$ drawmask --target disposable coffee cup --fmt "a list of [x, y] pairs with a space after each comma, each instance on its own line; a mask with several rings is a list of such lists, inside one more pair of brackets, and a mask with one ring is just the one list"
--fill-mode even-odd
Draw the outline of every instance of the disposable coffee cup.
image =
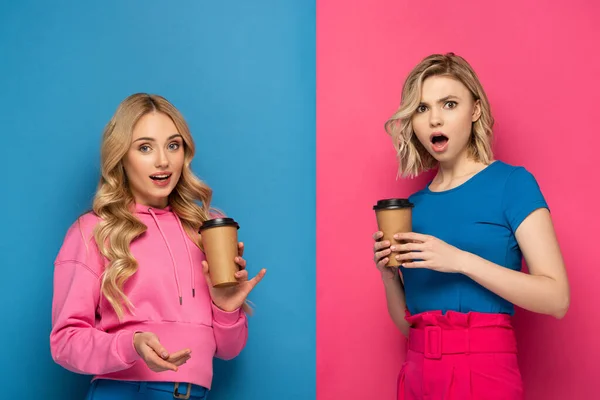
[[[388, 240], [391, 244], [404, 244], [404, 241], [396, 240], [393, 236], [397, 233], [412, 232], [412, 209], [414, 206], [408, 199], [400, 198], [387, 199], [379, 200], [373, 208], [375, 210], [377, 222], [379, 230], [383, 232], [383, 236], [382, 241]], [[401, 263], [394, 257], [400, 253], [393, 252], [388, 256], [389, 260], [386, 266], [391, 267], [398, 267]]]
[[234, 286], [238, 284], [234, 274], [239, 270], [234, 258], [238, 256], [238, 239], [237, 232], [239, 228], [239, 224], [232, 218], [216, 218], [204, 222], [199, 230], [202, 240], [203, 247], [209, 267], [209, 273], [213, 287], [227, 287]]

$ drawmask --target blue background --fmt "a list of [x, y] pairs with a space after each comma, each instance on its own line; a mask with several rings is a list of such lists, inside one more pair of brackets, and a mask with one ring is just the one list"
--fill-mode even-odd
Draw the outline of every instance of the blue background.
[[4, 325], [0, 332], [5, 362], [0, 363], [1, 398], [46, 399], [83, 398], [90, 377], [73, 374], [54, 364], [49, 351], [53, 262], [68, 226], [83, 212], [90, 208], [99, 173], [99, 146], [102, 129], [122, 99], [134, 92], [160, 93], [182, 111], [190, 126], [198, 148], [193, 170], [214, 189], [214, 204], [241, 222], [240, 236], [247, 246], [245, 255], [252, 276], [262, 267], [268, 268], [267, 276], [251, 295], [257, 312], [250, 320], [250, 337], [246, 349], [232, 362], [215, 361], [215, 378], [211, 399], [315, 399], [315, 2], [306, 0], [205, 2], [195, 1], [112, 1], [90, 2], [38, 1], [0, 2], [0, 133], [2, 141], [3, 181], [0, 189], [4, 203], [0, 239], [2, 255], [1, 299]]

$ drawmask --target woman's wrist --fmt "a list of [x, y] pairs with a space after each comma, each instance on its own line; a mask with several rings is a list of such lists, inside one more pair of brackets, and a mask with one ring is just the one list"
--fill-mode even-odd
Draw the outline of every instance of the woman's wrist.
[[457, 258], [456, 267], [455, 265], [456, 272], [464, 275], [470, 277], [472, 265], [477, 262], [477, 257], [473, 254], [466, 251], [461, 250]]
[[212, 302], [215, 307], [224, 312], [231, 313], [236, 311], [240, 309], [241, 306], [231, 309], [230, 309], [227, 307], [221, 306], [215, 302], [214, 303], [214, 299]]
[[397, 273], [392, 277], [387, 277], [382, 274], [382, 279], [384, 286], [386, 290], [395, 290], [401, 287], [401, 280], [398, 274]]

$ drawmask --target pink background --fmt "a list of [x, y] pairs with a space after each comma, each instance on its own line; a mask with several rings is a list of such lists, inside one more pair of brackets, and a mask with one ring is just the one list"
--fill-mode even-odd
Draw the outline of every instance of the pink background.
[[378, 198], [405, 196], [422, 187], [425, 176], [415, 180], [396, 180], [396, 161], [390, 139], [383, 131], [383, 123], [397, 108], [403, 80], [412, 67], [429, 53], [453, 51], [465, 57], [478, 73], [490, 99], [496, 122], [496, 157], [510, 163], [523, 165], [535, 174], [550, 205], [569, 274], [572, 290], [571, 309], [563, 321], [518, 310], [516, 320], [527, 399], [600, 399], [600, 324], [598, 319], [600, 270], [597, 252], [599, 219], [597, 146], [600, 135], [600, 8], [595, 2], [578, 0], [543, 2], [529, 0], [494, 2], [466, 1], [461, 2], [320, 0], [317, 6], [317, 399], [394, 399], [396, 377], [404, 355], [404, 343], [387, 314], [382, 283], [372, 261], [372, 234], [376, 229], [372, 206]]

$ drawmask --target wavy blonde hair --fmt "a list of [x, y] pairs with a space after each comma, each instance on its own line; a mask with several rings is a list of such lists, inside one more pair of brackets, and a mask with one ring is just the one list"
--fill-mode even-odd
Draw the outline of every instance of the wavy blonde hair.
[[474, 100], [480, 102], [481, 114], [478, 120], [473, 123], [472, 132], [468, 146], [468, 153], [470, 158], [488, 165], [493, 161], [492, 142], [494, 121], [486, 94], [475, 72], [465, 59], [452, 53], [446, 54], [433, 54], [422, 60], [409, 74], [403, 86], [400, 106], [393, 116], [386, 121], [385, 130], [392, 137], [399, 164], [398, 174], [403, 177], [415, 177], [421, 173], [437, 166], [437, 162], [418, 140], [412, 126], [412, 119], [421, 101], [421, 94], [423, 83], [426, 79], [432, 76], [444, 76], [452, 78], [464, 84], [472, 95]]
[[146, 114], [160, 112], [170, 117], [184, 141], [184, 164], [180, 178], [176, 186], [169, 196], [169, 203], [174, 213], [178, 215], [186, 232], [197, 246], [201, 247], [200, 236], [196, 233], [203, 222], [210, 219], [212, 190], [192, 173], [190, 165], [195, 153], [195, 146], [188, 125], [179, 111], [163, 97], [151, 94], [137, 93], [126, 98], [118, 107], [115, 113], [104, 129], [101, 151], [101, 177], [93, 203], [93, 211], [101, 219], [94, 231], [95, 240], [101, 253], [109, 262], [102, 276], [101, 291], [112, 306], [120, 320], [124, 313], [124, 306], [132, 313], [133, 306], [123, 290], [126, 281], [137, 272], [138, 264], [130, 250], [130, 243], [148, 229], [132, 212], [134, 198], [128, 186], [123, 160], [131, 145], [133, 129], [138, 121]]

